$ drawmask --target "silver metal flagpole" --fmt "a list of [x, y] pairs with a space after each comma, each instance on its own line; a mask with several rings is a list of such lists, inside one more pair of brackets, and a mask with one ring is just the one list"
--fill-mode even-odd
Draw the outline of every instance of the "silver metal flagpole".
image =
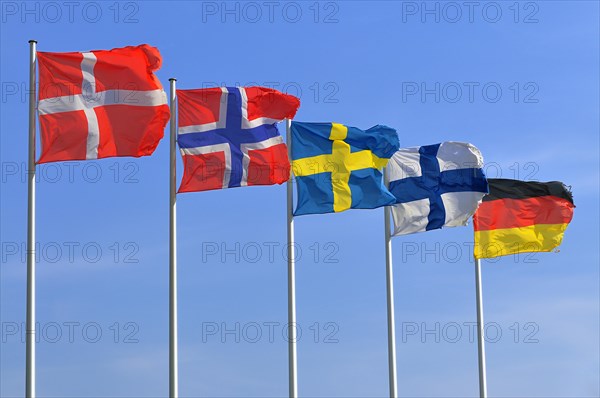
[[[397, 398], [397, 382], [396, 359], [395, 325], [394, 310], [394, 299], [393, 278], [391, 232], [390, 217], [391, 219], [391, 206], [384, 206], [384, 218], [386, 258], [386, 274], [387, 296], [387, 310], [388, 332], [388, 358], [389, 380], [389, 390], [391, 398]], [[388, 187], [389, 181], [386, 169], [384, 169], [384, 183]]]
[[479, 389], [481, 398], [487, 398], [487, 386], [486, 373], [485, 352], [484, 329], [482, 294], [481, 281], [481, 268], [479, 259], [475, 258], [476, 293], [477, 313], [478, 348], [479, 379]]
[[[293, 173], [291, 170], [289, 179], [287, 183], [287, 225], [288, 249], [287, 253], [288, 257], [288, 329], [289, 383], [289, 398], [296, 398], [298, 394], [297, 383], [297, 350], [296, 345], [297, 341], [296, 324], [296, 309], [295, 286], [295, 260], [294, 237], [293, 202]], [[291, 121], [292, 120], [286, 118], [286, 140], [288, 151], [288, 158], [292, 159]]]
[[178, 372], [177, 307], [177, 272], [176, 241], [176, 130], [176, 78], [170, 78], [170, 142], [170, 166], [169, 179], [170, 183], [169, 200], [169, 268], [170, 272], [169, 287], [170, 291], [169, 304], [169, 394], [171, 398], [178, 398]]
[[35, 117], [36, 107], [36, 47], [37, 41], [30, 39], [30, 68], [29, 85], [30, 89], [29, 108], [29, 137], [28, 160], [28, 202], [27, 225], [27, 281], [26, 326], [26, 397], [35, 397], [36, 393], [35, 372], [35, 345], [36, 335], [35, 326], [36, 322], [35, 309], [35, 182], [36, 166], [35, 161], [36, 145], [35, 141], [36, 129]]

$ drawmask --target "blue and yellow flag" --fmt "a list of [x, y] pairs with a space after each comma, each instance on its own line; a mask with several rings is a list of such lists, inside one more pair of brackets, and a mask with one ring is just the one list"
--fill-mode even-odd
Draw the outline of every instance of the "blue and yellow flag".
[[383, 183], [382, 170], [399, 147], [398, 135], [394, 129], [379, 125], [365, 131], [336, 123], [312, 123], [292, 122], [291, 128], [292, 136], [292, 153], [293, 171], [297, 181], [298, 199], [294, 215], [317, 214], [346, 211], [351, 208], [371, 209], [396, 203], [395, 197], [386, 189]]

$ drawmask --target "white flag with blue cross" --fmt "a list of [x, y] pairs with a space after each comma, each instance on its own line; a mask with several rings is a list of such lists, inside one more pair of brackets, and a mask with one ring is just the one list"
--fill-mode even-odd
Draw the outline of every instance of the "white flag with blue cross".
[[389, 190], [396, 198], [396, 203], [392, 208], [392, 215], [394, 222], [393, 235], [402, 235], [442, 228], [466, 225], [480, 204], [483, 197], [488, 191], [488, 183], [483, 171], [483, 158], [480, 151], [474, 146], [468, 143], [454, 142], [444, 142], [439, 144], [401, 149], [394, 154], [386, 167], [389, 178]]

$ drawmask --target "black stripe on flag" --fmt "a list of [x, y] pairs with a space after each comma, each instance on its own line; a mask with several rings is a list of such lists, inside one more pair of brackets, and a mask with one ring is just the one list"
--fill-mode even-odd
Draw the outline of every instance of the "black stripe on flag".
[[563, 183], [558, 181], [544, 182], [523, 181], [508, 179], [488, 179], [489, 187], [489, 194], [484, 197], [482, 201], [491, 201], [501, 199], [522, 199], [543, 196], [553, 196], [561, 198], [573, 203], [572, 193]]

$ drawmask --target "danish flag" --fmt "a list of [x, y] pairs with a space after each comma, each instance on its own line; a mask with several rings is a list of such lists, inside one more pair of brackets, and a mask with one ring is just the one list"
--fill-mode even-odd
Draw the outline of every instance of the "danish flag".
[[189, 192], [231, 188], [240, 186], [281, 184], [289, 179], [290, 165], [286, 146], [275, 124], [286, 118], [293, 118], [300, 104], [299, 98], [272, 89], [260, 87], [222, 87], [215, 88], [188, 90], [177, 90], [179, 123], [178, 134], [178, 141], [184, 164], [184, 172], [179, 192]]
[[140, 157], [152, 154], [163, 136], [165, 126], [170, 116], [166, 95], [153, 71], [159, 69], [162, 61], [159, 50], [146, 44], [138, 46], [96, 51], [60, 53], [38, 52], [40, 88], [38, 107], [42, 151], [37, 163], [72, 160], [95, 159], [120, 156]]

